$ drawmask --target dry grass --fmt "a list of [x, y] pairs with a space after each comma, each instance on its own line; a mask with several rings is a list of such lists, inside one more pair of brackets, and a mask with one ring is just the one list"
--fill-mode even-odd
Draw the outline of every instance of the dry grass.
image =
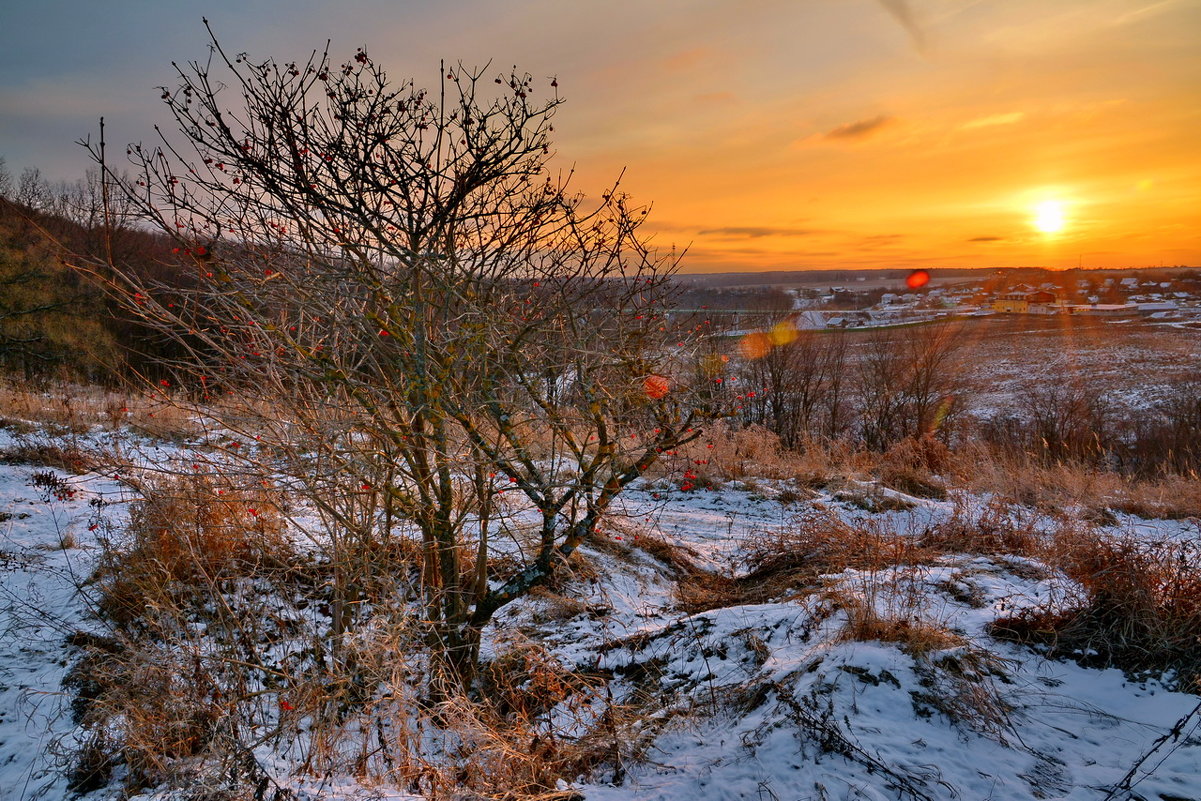
[[845, 613], [848, 618], [838, 637], [845, 641], [877, 641], [897, 644], [907, 653], [916, 657], [924, 657], [932, 653], [959, 646], [964, 643], [964, 639], [934, 621], [925, 619], [916, 614], [900, 614], [882, 613], [873, 605], [860, 598], [834, 592], [826, 597]]
[[936, 601], [922, 569], [910, 566], [897, 565], [878, 571], [867, 571], [847, 581], [840, 581], [822, 595], [822, 601], [827, 608], [844, 613], [845, 621], [837, 635], [837, 640], [893, 643], [913, 658], [921, 687], [909, 691], [915, 710], [919, 715], [944, 714], [953, 724], [1002, 740], [1006, 731], [1011, 730], [1011, 707], [1003, 698], [994, 679], [1006, 680], [1002, 662], [987, 651], [972, 645], [961, 635], [951, 630], [932, 605]]
[[[833, 500], [850, 505], [855, 508], [873, 514], [888, 512], [900, 512], [912, 510], [916, 504], [903, 497], [890, 494], [881, 487], [874, 484], [862, 484], [855, 482], [843, 484], [841, 489], [834, 490], [832, 496]], [[828, 491], [832, 488], [827, 486]]]
[[126, 792], [156, 786], [178, 773], [177, 761], [199, 754], [210, 742], [227, 710], [199, 657], [194, 660], [174, 649], [148, 647], [132, 648], [113, 642], [101, 647], [91, 646], [69, 675], [66, 683], [79, 693], [74, 705], [78, 722], [93, 734], [74, 766], [72, 783], [77, 791], [102, 785], [118, 766], [124, 767]]
[[181, 441], [198, 436], [202, 431], [193, 411], [184, 404], [177, 404], [170, 395], [150, 390], [141, 393], [113, 391], [99, 387], [62, 383], [39, 388], [10, 380], [0, 381], [0, 427], [7, 427], [21, 433], [30, 433], [37, 425], [53, 436], [84, 434], [97, 427], [107, 430], [118, 430], [126, 426], [150, 438], [174, 441]]
[[761, 602], [786, 596], [790, 593], [808, 594], [818, 589], [821, 576], [850, 569], [881, 570], [899, 565], [914, 565], [926, 562], [936, 554], [921, 546], [914, 538], [896, 533], [879, 521], [862, 521], [853, 525], [843, 521], [834, 511], [814, 504], [794, 516], [785, 527], [752, 533], [742, 544], [740, 560], [748, 569], [747, 575], [735, 577], [699, 572], [682, 577], [676, 588], [677, 601], [684, 611], [695, 612], [730, 605]]
[[1118, 497], [1109, 505], [1110, 509], [1149, 519], [1170, 519], [1201, 518], [1201, 477], [1193, 476], [1171, 476], [1160, 479], [1131, 482], [1123, 488]]
[[980, 444], [967, 444], [954, 455], [953, 470], [958, 484], [977, 493], [987, 492], [1017, 503], [1051, 513], [1084, 513], [1097, 520], [1110, 519], [1110, 510], [1124, 512], [1150, 519], [1178, 519], [1201, 516], [1201, 477], [1194, 475], [1176, 475], [1153, 478], [1128, 477], [1116, 472], [1075, 463], [1043, 464], [1029, 458], [1002, 455]]
[[204, 593], [222, 581], [254, 574], [266, 565], [278, 565], [285, 561], [286, 548], [277, 495], [258, 483], [239, 484], [199, 474], [153, 478], [141, 487], [143, 498], [131, 506], [129, 524], [120, 541], [110, 543], [97, 574], [101, 610], [108, 619], [127, 624], [155, 607], [173, 607], [180, 592]]
[[1057, 603], [1050, 602], [994, 622], [991, 630], [996, 636], [1044, 645], [1052, 655], [1076, 658], [1091, 663], [1117, 666], [1130, 671], [1160, 673], [1174, 670], [1177, 683], [1185, 689], [1201, 678], [1201, 553], [1195, 543], [1147, 542], [1130, 537], [1110, 537], [1086, 526], [1063, 526], [1044, 558], [1078, 583], [1080, 593]]
[[[608, 677], [575, 672], [557, 662], [542, 646], [515, 637], [482, 666], [473, 694], [430, 680], [431, 629], [413, 614], [412, 597], [405, 595], [404, 570], [418, 558], [412, 544], [402, 539], [355, 550], [340, 564], [312, 564], [287, 550], [274, 492], [258, 483], [235, 484], [209, 476], [187, 475], [145, 481], [123, 537], [111, 537], [92, 587], [100, 613], [115, 633], [111, 638], [80, 636], [81, 657], [71, 675], [82, 736], [72, 774], [72, 787], [82, 792], [123, 776], [126, 793], [150, 787], [210, 788], [222, 798], [250, 800], [270, 775], [247, 755], [245, 732], [272, 738], [277, 746], [300, 742], [301, 771], [350, 775], [397, 784], [431, 799], [566, 800], [573, 794], [556, 789], [558, 779], [609, 767], [617, 776], [642, 755], [664, 717], [639, 706], [618, 704], [603, 690]], [[365, 596], [346, 635], [330, 634], [338, 617], [330, 587], [340, 571], [354, 571], [361, 558], [393, 581], [388, 593]], [[578, 601], [541, 588], [541, 608], [554, 619], [587, 611]]]
[[753, 533], [743, 544], [741, 558], [752, 575], [764, 577], [787, 572], [804, 571], [811, 579], [823, 574], [840, 572], [848, 568], [875, 570], [899, 564], [916, 564], [927, 560], [930, 555], [911, 537], [899, 534], [877, 521], [864, 521], [854, 524], [846, 523], [834, 511], [814, 505], [793, 517], [786, 526], [773, 530]]
[[25, 464], [55, 468], [76, 474], [85, 473], [97, 467], [100, 461], [95, 453], [89, 451], [72, 442], [62, 442], [50, 437], [22, 434], [16, 438], [14, 444], [0, 452], [0, 463], [15, 464]]
[[805, 441], [799, 449], [790, 451], [782, 447], [778, 436], [760, 426], [734, 428], [722, 420], [707, 426], [703, 436], [665, 455], [648, 475], [678, 477], [687, 471], [695, 475], [691, 482], [695, 487], [714, 487], [731, 480], [758, 479], [796, 480], [802, 487], [822, 488], [832, 480], [857, 478], [867, 474], [874, 457], [858, 451], [846, 442], [811, 439]]
[[112, 428], [119, 425], [125, 414], [122, 410], [129, 407], [131, 397], [97, 387], [69, 384], [60, 384], [39, 388], [10, 380], [0, 382], [0, 416], [23, 421], [55, 425], [73, 433], [83, 433], [96, 424]]
[[916, 439], [908, 438], [896, 444], [881, 457], [877, 472], [884, 485], [890, 488], [916, 497], [942, 500], [947, 497], [947, 488], [944, 480], [938, 477], [949, 470], [953, 459], [951, 452], [945, 444], [929, 436]]
[[995, 555], [1005, 554], [1031, 556], [1036, 555], [1044, 543], [1031, 518], [1022, 520], [1021, 510], [1002, 500], [994, 499], [981, 506], [970, 505], [961, 498], [957, 498], [952, 515], [928, 527], [920, 537], [922, 546], [943, 552]]

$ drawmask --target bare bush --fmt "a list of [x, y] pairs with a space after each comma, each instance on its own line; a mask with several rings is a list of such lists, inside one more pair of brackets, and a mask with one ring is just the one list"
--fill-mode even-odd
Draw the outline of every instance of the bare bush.
[[954, 508], [951, 515], [927, 527], [919, 537], [923, 546], [945, 552], [983, 554], [1009, 554], [1023, 556], [1035, 556], [1039, 554], [1044, 543], [1043, 538], [1028, 515], [1025, 520], [1018, 510], [1002, 500], [995, 499], [983, 504], [973, 504], [963, 496], [956, 496]]
[[883, 451], [900, 440], [931, 435], [948, 438], [954, 430], [954, 423], [966, 405], [967, 385], [964, 379], [964, 366], [955, 359], [961, 344], [960, 327], [957, 323], [943, 322], [897, 330], [873, 332], [855, 361], [856, 379], [854, 394], [858, 425], [858, 435], [869, 449]]
[[1103, 464], [1115, 445], [1112, 406], [1101, 385], [1081, 375], [1066, 376], [1047, 371], [1030, 377], [1017, 391], [1017, 409], [1004, 417], [989, 422], [984, 428], [986, 439], [1004, 448], [1026, 453], [1043, 465], [1071, 460], [1094, 465]]
[[[666, 452], [694, 439], [713, 410], [712, 397], [689, 392], [690, 381], [713, 386], [717, 373], [695, 375], [664, 308], [679, 255], [651, 251], [639, 229], [647, 213], [612, 186], [592, 209], [547, 166], [558, 90], [517, 71], [495, 77], [460, 65], [441, 69], [435, 91], [393, 81], [362, 49], [339, 67], [323, 52], [300, 64], [230, 57], [214, 39], [212, 62], [180, 68], [178, 85], [162, 96], [178, 127], [177, 141], [126, 150], [136, 174], [124, 181], [106, 163], [103, 141], [90, 147], [106, 176], [142, 217], [172, 237], [196, 270], [194, 285], [156, 285], [114, 264], [93, 264], [91, 270], [130, 313], [183, 349], [173, 374], [204, 400], [221, 393], [227, 400], [213, 412], [224, 427], [274, 453], [270, 468], [288, 475], [331, 526], [333, 550], [374, 539], [387, 542], [401, 520], [420, 531], [425, 610], [448, 678], [470, 685], [481, 629], [498, 609], [545, 581], [593, 528], [616, 496]], [[490, 582], [491, 539], [505, 523], [494, 516], [502, 492], [517, 493], [541, 520], [533, 552], [522, 569]], [[358, 581], [338, 556], [337, 605], [356, 609]], [[241, 91], [239, 108], [227, 107], [217, 76], [223, 71]], [[463, 571], [465, 554], [474, 554], [475, 574]]]
[[845, 422], [846, 358], [847, 343], [845, 337], [795, 329], [789, 322], [782, 322], [766, 333], [752, 334], [764, 339], [751, 353], [740, 373], [751, 395], [744, 398], [742, 418], [751, 424], [763, 426], [777, 435], [785, 448], [796, 449], [809, 437], [834, 438], [843, 435]]
[[1046, 646], [1053, 655], [1120, 667], [1132, 672], [1146, 671], [1161, 674], [1170, 670], [1181, 689], [1191, 687], [1201, 674], [1201, 586], [1201, 561], [1195, 544], [1166, 542], [1148, 543], [1129, 537], [1113, 537], [1101, 534], [1088, 526], [1065, 526], [1057, 535], [1047, 560], [1079, 584], [1080, 595], [1033, 608], [995, 622], [990, 629], [995, 635]]

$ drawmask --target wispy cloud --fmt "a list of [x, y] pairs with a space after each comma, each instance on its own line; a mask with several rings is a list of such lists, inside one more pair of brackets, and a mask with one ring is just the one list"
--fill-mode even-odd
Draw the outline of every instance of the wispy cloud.
[[786, 227], [754, 226], [728, 226], [698, 231], [700, 235], [734, 238], [792, 237], [808, 236], [819, 232], [809, 229]]
[[879, 248], [891, 246], [903, 239], [905, 235], [897, 234], [877, 234], [861, 237], [858, 243], [858, 247], [866, 249]]
[[908, 0], [879, 0], [880, 5], [902, 26], [909, 35], [916, 50], [920, 53], [926, 53], [926, 40], [924, 32], [918, 23]]
[[980, 242], [980, 243], [1004, 241], [1005, 237], [995, 236], [976, 236], [978, 237], [973, 237], [967, 240], [969, 242]]
[[989, 115], [973, 119], [959, 126], [964, 130], [981, 128], [995, 126], [1014, 124], [1022, 120], [1025, 116], [1025, 112], [1019, 111]]
[[872, 118], [856, 121], [838, 126], [825, 133], [824, 138], [836, 140], [857, 140], [869, 137], [895, 122], [895, 118], [887, 115], [880, 115]]
[[1166, 11], [1171, 7], [1177, 5], [1176, 0], [1162, 0], [1159, 2], [1152, 3], [1120, 16], [1114, 20], [1113, 25], [1123, 25], [1140, 19], [1146, 17], [1154, 16]]

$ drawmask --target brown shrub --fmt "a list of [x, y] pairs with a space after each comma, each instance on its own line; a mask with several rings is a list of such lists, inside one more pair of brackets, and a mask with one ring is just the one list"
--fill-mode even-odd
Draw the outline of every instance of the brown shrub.
[[885, 486], [902, 493], [916, 497], [939, 500], [945, 500], [948, 494], [946, 486], [939, 480], [930, 474], [911, 469], [891, 470], [883, 472], [880, 477]]
[[1133, 481], [1119, 493], [1118, 497], [1109, 505], [1111, 509], [1147, 519], [1182, 519], [1196, 517], [1201, 518], [1201, 477], [1193, 476], [1172, 476], [1157, 480]]
[[61, 443], [45, 437], [20, 436], [12, 446], [0, 451], [0, 463], [15, 464], [27, 464], [61, 469], [76, 474], [83, 474], [95, 468], [99, 462], [95, 454], [83, 449], [72, 443]]
[[1190, 687], [1201, 675], [1201, 555], [1195, 543], [1149, 543], [1130, 537], [1108, 537], [1088, 527], [1066, 526], [1057, 535], [1047, 559], [1080, 585], [1080, 594], [1060, 604], [1048, 603], [996, 621], [990, 629], [995, 635], [1020, 641], [1044, 644], [1052, 654], [1135, 671], [1161, 672], [1174, 670], [1180, 687]]
[[1015, 518], [1013, 506], [995, 498], [982, 507], [971, 507], [958, 498], [951, 516], [931, 525], [922, 533], [920, 540], [923, 546], [941, 551], [992, 555], [1009, 554], [1028, 556], [1034, 555], [1041, 546], [1042, 540], [1032, 521], [1021, 522]]
[[723, 576], [701, 571], [681, 578], [675, 593], [682, 609], [693, 612], [736, 604], [761, 602], [794, 591], [808, 593], [816, 589], [818, 577], [848, 569], [881, 570], [899, 565], [912, 565], [927, 562], [934, 554], [923, 548], [913, 538], [892, 532], [882, 521], [862, 521], [853, 525], [845, 522], [832, 510], [815, 505], [794, 516], [785, 527], [752, 532], [742, 544], [738, 558], [750, 571], [744, 576]]
[[840, 572], [848, 568], [875, 570], [899, 564], [915, 564], [926, 560], [929, 554], [921, 549], [913, 538], [893, 532], [877, 521], [864, 521], [853, 525], [843, 521], [834, 511], [814, 506], [794, 516], [785, 527], [752, 533], [743, 544], [740, 557], [753, 574], [761, 577], [784, 572], [801, 571], [813, 578], [823, 574]]
[[702, 572], [694, 560], [695, 552], [688, 548], [659, 537], [644, 532], [640, 532], [629, 541], [631, 546], [648, 554], [667, 567], [676, 575], [695, 575]]
[[65, 685], [78, 693], [73, 706], [77, 722], [92, 735], [78, 752], [71, 782], [82, 789], [108, 778], [114, 765], [125, 765], [124, 789], [132, 791], [158, 784], [174, 773], [173, 763], [182, 758], [197, 755], [208, 745], [225, 710], [199, 655], [189, 658], [186, 654], [158, 647], [131, 648], [129, 642], [91, 637], [86, 641], [75, 637], [75, 643], [83, 648], [83, 654], [66, 678]]
[[895, 643], [908, 653], [916, 657], [921, 657], [933, 652], [947, 649], [963, 644], [963, 639], [935, 622], [916, 615], [882, 614], [871, 604], [857, 598], [836, 593], [826, 597], [835, 601], [835, 605], [846, 613], [847, 621], [839, 635], [840, 639], [850, 641], [875, 641]]
[[253, 574], [261, 565], [281, 564], [286, 551], [276, 495], [260, 484], [238, 484], [205, 475], [180, 475], [152, 479], [140, 487], [143, 497], [131, 505], [128, 527], [117, 546], [107, 550], [97, 574], [101, 588], [101, 612], [117, 623], [129, 623], [148, 610], [171, 604], [179, 593], [203, 593], [217, 582]]
[[702, 437], [665, 454], [649, 475], [682, 475], [686, 470], [693, 476], [688, 481], [698, 488], [710, 488], [719, 486], [726, 481], [747, 478], [792, 478], [795, 474], [795, 455], [783, 449], [777, 436], [760, 425], [734, 429], [724, 422], [718, 421], [707, 428]]
[[913, 470], [936, 474], [946, 473], [953, 463], [953, 455], [946, 444], [930, 435], [925, 435], [920, 437], [908, 437], [893, 445], [881, 458], [880, 466], [886, 470]]
[[917, 497], [943, 500], [947, 497], [947, 489], [944, 481], [936, 477], [947, 472], [952, 462], [952, 454], [945, 444], [931, 436], [927, 435], [917, 438], [907, 438], [895, 444], [882, 456], [877, 470], [881, 481], [889, 488]]

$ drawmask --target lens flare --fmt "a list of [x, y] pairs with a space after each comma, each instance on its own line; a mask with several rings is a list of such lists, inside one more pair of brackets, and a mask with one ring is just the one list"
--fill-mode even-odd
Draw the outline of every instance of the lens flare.
[[927, 270], [913, 270], [906, 279], [906, 285], [912, 289], [917, 289], [922, 287], [929, 283], [930, 276]]
[[762, 332], [752, 332], [743, 336], [739, 343], [739, 350], [742, 356], [748, 359], [758, 359], [766, 356], [771, 349], [772, 343], [768, 335]]
[[779, 347], [787, 345], [795, 340], [798, 336], [797, 331], [793, 324], [786, 320], [776, 323], [768, 334], [771, 345]]
[[668, 379], [660, 375], [653, 374], [645, 378], [643, 382], [643, 387], [645, 395], [652, 399], [660, 399], [664, 397], [668, 394], [670, 387]]

